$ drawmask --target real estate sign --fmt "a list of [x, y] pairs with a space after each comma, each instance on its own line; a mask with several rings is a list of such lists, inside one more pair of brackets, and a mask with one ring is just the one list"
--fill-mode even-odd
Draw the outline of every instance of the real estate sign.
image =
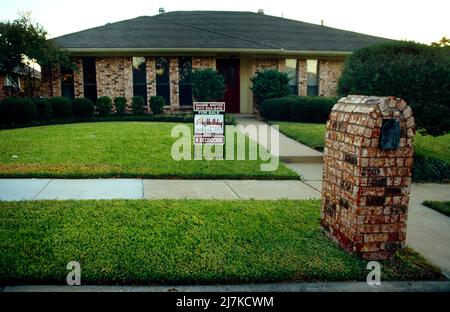
[[225, 123], [225, 102], [195, 102], [193, 107], [194, 115], [194, 145], [224, 145], [225, 141], [224, 137]]

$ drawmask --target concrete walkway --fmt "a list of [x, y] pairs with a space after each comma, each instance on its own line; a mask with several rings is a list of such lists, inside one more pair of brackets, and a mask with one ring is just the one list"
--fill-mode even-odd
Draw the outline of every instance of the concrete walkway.
[[320, 192], [308, 185], [298, 180], [285, 180], [281, 181], [271, 180], [172, 180], [120, 179], [0, 179], [0, 200], [8, 201], [27, 200], [63, 200], [72, 199], [76, 200], [99, 199], [180, 199], [223, 199], [227, 200], [250, 199], [270, 200], [275, 199], [309, 199], [320, 198]]
[[[319, 152], [288, 137], [281, 133], [272, 126], [272, 131], [277, 131], [279, 135], [279, 156], [281, 161], [288, 163], [321, 163], [323, 159], [323, 155]], [[260, 121], [256, 120], [253, 116], [235, 116], [235, 119], [238, 125], [245, 127], [251, 125], [257, 126], [264, 125], [268, 125], [267, 123]], [[271, 150], [267, 143], [268, 142], [257, 142], [267, 150]], [[276, 155], [276, 152], [271, 154]]]
[[193, 285], [171, 286], [92, 286], [38, 285], [10, 286], [3, 287], [0, 292], [450, 292], [450, 281], [429, 281], [407, 282], [385, 282], [381, 281], [381, 286], [370, 286], [364, 282], [328, 282], [306, 283], [280, 283], [264, 284], [230, 285]]

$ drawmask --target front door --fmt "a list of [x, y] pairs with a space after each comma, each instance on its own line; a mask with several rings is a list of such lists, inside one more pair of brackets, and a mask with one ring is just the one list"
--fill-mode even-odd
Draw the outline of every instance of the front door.
[[239, 59], [217, 59], [216, 62], [217, 71], [224, 76], [225, 80], [226, 90], [224, 95], [224, 99], [221, 100], [225, 102], [227, 113], [240, 113], [240, 64]]

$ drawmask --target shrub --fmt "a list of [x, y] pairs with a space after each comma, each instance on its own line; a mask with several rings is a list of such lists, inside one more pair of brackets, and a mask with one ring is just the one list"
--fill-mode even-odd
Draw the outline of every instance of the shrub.
[[415, 182], [434, 182], [438, 181], [446, 183], [450, 182], [450, 165], [440, 160], [428, 157], [416, 155], [414, 158], [414, 163], [413, 167], [412, 180]]
[[106, 116], [110, 115], [112, 108], [112, 101], [110, 97], [106, 96], [102, 96], [98, 98], [96, 102], [96, 109], [100, 116]]
[[50, 99], [50, 100], [52, 107], [53, 112], [53, 116], [59, 118], [64, 118], [69, 117], [73, 115], [73, 109], [72, 102], [68, 99], [64, 97], [54, 97]]
[[351, 94], [374, 95], [382, 96], [391, 95], [405, 99], [413, 110], [418, 129], [433, 135], [442, 134], [450, 130], [450, 49], [445, 48], [433, 47], [411, 42], [396, 42], [364, 48], [356, 51], [348, 58], [338, 85], [339, 92], [343, 95]]
[[76, 98], [73, 102], [73, 112], [74, 116], [79, 117], [83, 119], [92, 117], [94, 114], [95, 109], [94, 104], [90, 99], [86, 98]]
[[48, 98], [41, 97], [37, 97], [32, 100], [35, 102], [37, 111], [37, 118], [40, 120], [47, 120], [51, 118], [52, 118], [53, 114], [52, 104]]
[[117, 115], [125, 115], [127, 106], [127, 101], [125, 97], [116, 97], [114, 100], [114, 104], [116, 111]]
[[162, 114], [163, 112], [163, 108], [165, 105], [165, 101], [163, 97], [159, 96], [152, 96], [150, 99], [150, 105], [151, 109], [154, 114]]
[[145, 111], [146, 106], [144, 98], [141, 96], [133, 96], [131, 105], [132, 113], [136, 115], [143, 115]]
[[290, 91], [288, 83], [291, 79], [287, 73], [272, 69], [266, 69], [258, 72], [251, 79], [253, 84], [252, 89], [258, 109], [264, 100], [268, 99], [284, 97], [289, 95]]
[[272, 99], [268, 99], [262, 102], [260, 109], [260, 113], [262, 117], [268, 120], [289, 121], [303, 122], [318, 123], [322, 123], [326, 122], [333, 106], [337, 101], [338, 97], [300, 96], [296, 96], [293, 95], [284, 97]]
[[27, 98], [11, 97], [3, 100], [0, 104], [0, 118], [1, 123], [8, 124], [18, 124], [27, 123], [35, 120], [37, 116], [37, 112], [36, 105], [33, 100]]
[[214, 69], [207, 68], [205, 69], [198, 69], [193, 71], [192, 76], [192, 88], [193, 96], [196, 101], [216, 101], [221, 99], [224, 97], [225, 87], [225, 78]]

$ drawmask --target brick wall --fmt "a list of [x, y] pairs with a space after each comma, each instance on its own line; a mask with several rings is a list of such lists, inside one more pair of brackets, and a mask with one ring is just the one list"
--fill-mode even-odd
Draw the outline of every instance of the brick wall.
[[[357, 96], [350, 96], [340, 100], [333, 108], [327, 125], [324, 155], [324, 164], [321, 217], [321, 224], [329, 235], [349, 252], [359, 254], [365, 259], [385, 259], [390, 257], [399, 249], [403, 247], [406, 237], [406, 225], [413, 158], [414, 119], [411, 110], [402, 99], [394, 98], [381, 98]], [[388, 150], [379, 149], [383, 119], [396, 119], [401, 127], [399, 148]]]
[[102, 57], [100, 58], [96, 58], [96, 68], [97, 90], [98, 96], [109, 96], [113, 101], [115, 97], [123, 96], [127, 99], [129, 104], [133, 95], [132, 74], [132, 57]]
[[155, 57], [147, 57], [146, 60], [146, 72], [147, 92], [147, 97], [149, 101], [152, 96], [156, 96], [156, 82], [155, 61]]
[[76, 98], [83, 97], [84, 97], [84, 90], [83, 75], [83, 71], [82, 58], [79, 57], [74, 59], [74, 62], [77, 68], [74, 72], [74, 94]]
[[174, 110], [178, 109], [179, 105], [179, 74], [178, 57], [169, 57], [169, 69], [170, 91], [170, 110]]
[[307, 95], [307, 64], [306, 59], [299, 59], [298, 62], [298, 68], [297, 66], [298, 72], [298, 95], [305, 96]]
[[258, 71], [266, 69], [276, 69], [282, 71], [284, 71], [286, 67], [285, 64], [285, 59], [279, 58], [256, 58], [254, 59], [253, 68], [253, 74], [257, 72]]
[[215, 69], [216, 67], [216, 58], [214, 57], [206, 56], [202, 56], [200, 57], [193, 57], [192, 60], [192, 66], [193, 70], [197, 69], [201, 69], [210, 68]]
[[337, 96], [337, 90], [338, 80], [341, 75], [343, 69], [344, 61], [342, 60], [319, 60], [319, 96]]

